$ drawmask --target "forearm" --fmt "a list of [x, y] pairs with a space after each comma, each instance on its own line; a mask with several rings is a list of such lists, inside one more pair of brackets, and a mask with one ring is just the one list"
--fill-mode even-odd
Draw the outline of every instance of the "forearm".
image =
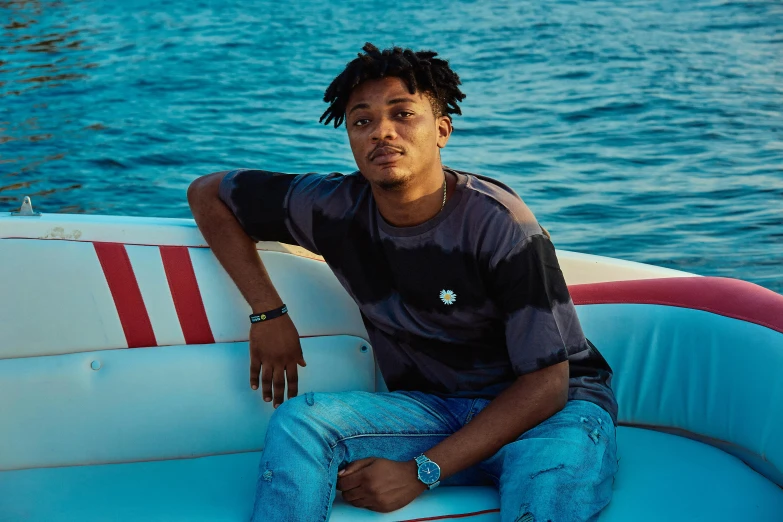
[[562, 409], [567, 402], [568, 390], [568, 361], [520, 377], [507, 389], [499, 395], [471, 421], [461, 429], [425, 453], [428, 457], [441, 467], [441, 480], [470, 467], [492, 456], [505, 445], [517, 439], [520, 435], [539, 424]]
[[256, 249], [255, 243], [242, 228], [230, 210], [218, 196], [219, 185], [225, 173], [221, 172], [199, 178], [192, 183], [188, 190], [188, 200], [197, 225], [212, 251], [238, 288], [254, 312], [261, 312], [276, 308], [283, 304]]

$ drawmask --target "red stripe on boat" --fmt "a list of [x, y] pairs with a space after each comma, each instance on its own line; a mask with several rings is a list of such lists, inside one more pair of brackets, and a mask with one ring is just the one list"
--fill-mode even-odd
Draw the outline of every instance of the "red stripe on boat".
[[186, 344], [210, 344], [215, 342], [207, 317], [201, 294], [198, 285], [189, 252], [188, 247], [176, 246], [161, 246], [160, 250], [164, 268]]
[[105, 276], [116, 307], [127, 343], [129, 348], [157, 346], [157, 342], [152, 327], [134, 272], [124, 245], [116, 243], [93, 243], [97, 255]]
[[714, 277], [678, 277], [672, 278], [609, 282], [575, 285], [568, 287], [575, 305], [628, 303], [635, 304], [655, 304], [700, 310], [757, 324], [783, 333], [783, 296], [762, 287], [742, 280]]
[[486, 510], [469, 513], [459, 514], [446, 515], [431, 517], [412, 519], [407, 519], [400, 522], [420, 522], [442, 520], [465, 518], [469, 517], [478, 516], [491, 513], [499, 513], [500, 509], [496, 508]]

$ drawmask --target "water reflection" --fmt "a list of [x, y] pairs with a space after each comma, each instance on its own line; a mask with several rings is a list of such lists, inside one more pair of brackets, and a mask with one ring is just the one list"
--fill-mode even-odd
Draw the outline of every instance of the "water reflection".
[[[0, 138], [0, 203], [20, 203], [25, 195], [49, 198], [61, 192], [73, 190], [82, 186], [42, 174], [51, 168], [49, 164], [67, 157], [71, 152], [73, 140], [83, 128], [77, 129], [70, 128], [68, 115], [58, 110], [63, 90], [67, 92], [88, 78], [87, 71], [97, 65], [87, 62], [89, 47], [86, 42], [88, 34], [80, 24], [80, 17], [70, 15], [76, 2], [21, 0], [0, 0], [0, 20], [6, 21], [0, 31]], [[36, 192], [29, 192], [33, 185], [42, 181], [46, 186]], [[10, 182], [3, 183], [3, 177]]]

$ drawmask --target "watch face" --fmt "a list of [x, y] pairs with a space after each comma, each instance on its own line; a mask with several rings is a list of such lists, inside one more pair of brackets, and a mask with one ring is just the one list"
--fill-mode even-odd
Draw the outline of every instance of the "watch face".
[[422, 464], [418, 469], [418, 476], [421, 481], [425, 484], [429, 485], [434, 483], [438, 481], [440, 477], [440, 468], [435, 462], [430, 461]]

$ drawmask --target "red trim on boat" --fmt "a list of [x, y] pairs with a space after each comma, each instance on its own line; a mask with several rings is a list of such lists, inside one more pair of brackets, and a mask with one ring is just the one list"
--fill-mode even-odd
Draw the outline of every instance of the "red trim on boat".
[[104, 273], [117, 310], [126, 340], [129, 348], [157, 346], [157, 343], [138, 283], [124, 245], [117, 243], [101, 243], [97, 242], [93, 245]]
[[700, 310], [764, 326], [773, 330], [783, 333], [783, 296], [755, 284], [740, 280], [716, 277], [679, 277], [671, 278], [608, 282], [574, 285], [569, 287], [573, 302], [578, 305], [601, 304], [655, 304]]
[[501, 509], [497, 508], [469, 513], [459, 514], [446, 515], [431, 517], [412, 519], [407, 519], [400, 522], [423, 522], [428, 521], [443, 520], [465, 518], [469, 517], [478, 516], [491, 513], [499, 513]]
[[187, 246], [159, 246], [165, 271], [180, 324], [187, 344], [211, 344], [215, 342], [208, 320]]

